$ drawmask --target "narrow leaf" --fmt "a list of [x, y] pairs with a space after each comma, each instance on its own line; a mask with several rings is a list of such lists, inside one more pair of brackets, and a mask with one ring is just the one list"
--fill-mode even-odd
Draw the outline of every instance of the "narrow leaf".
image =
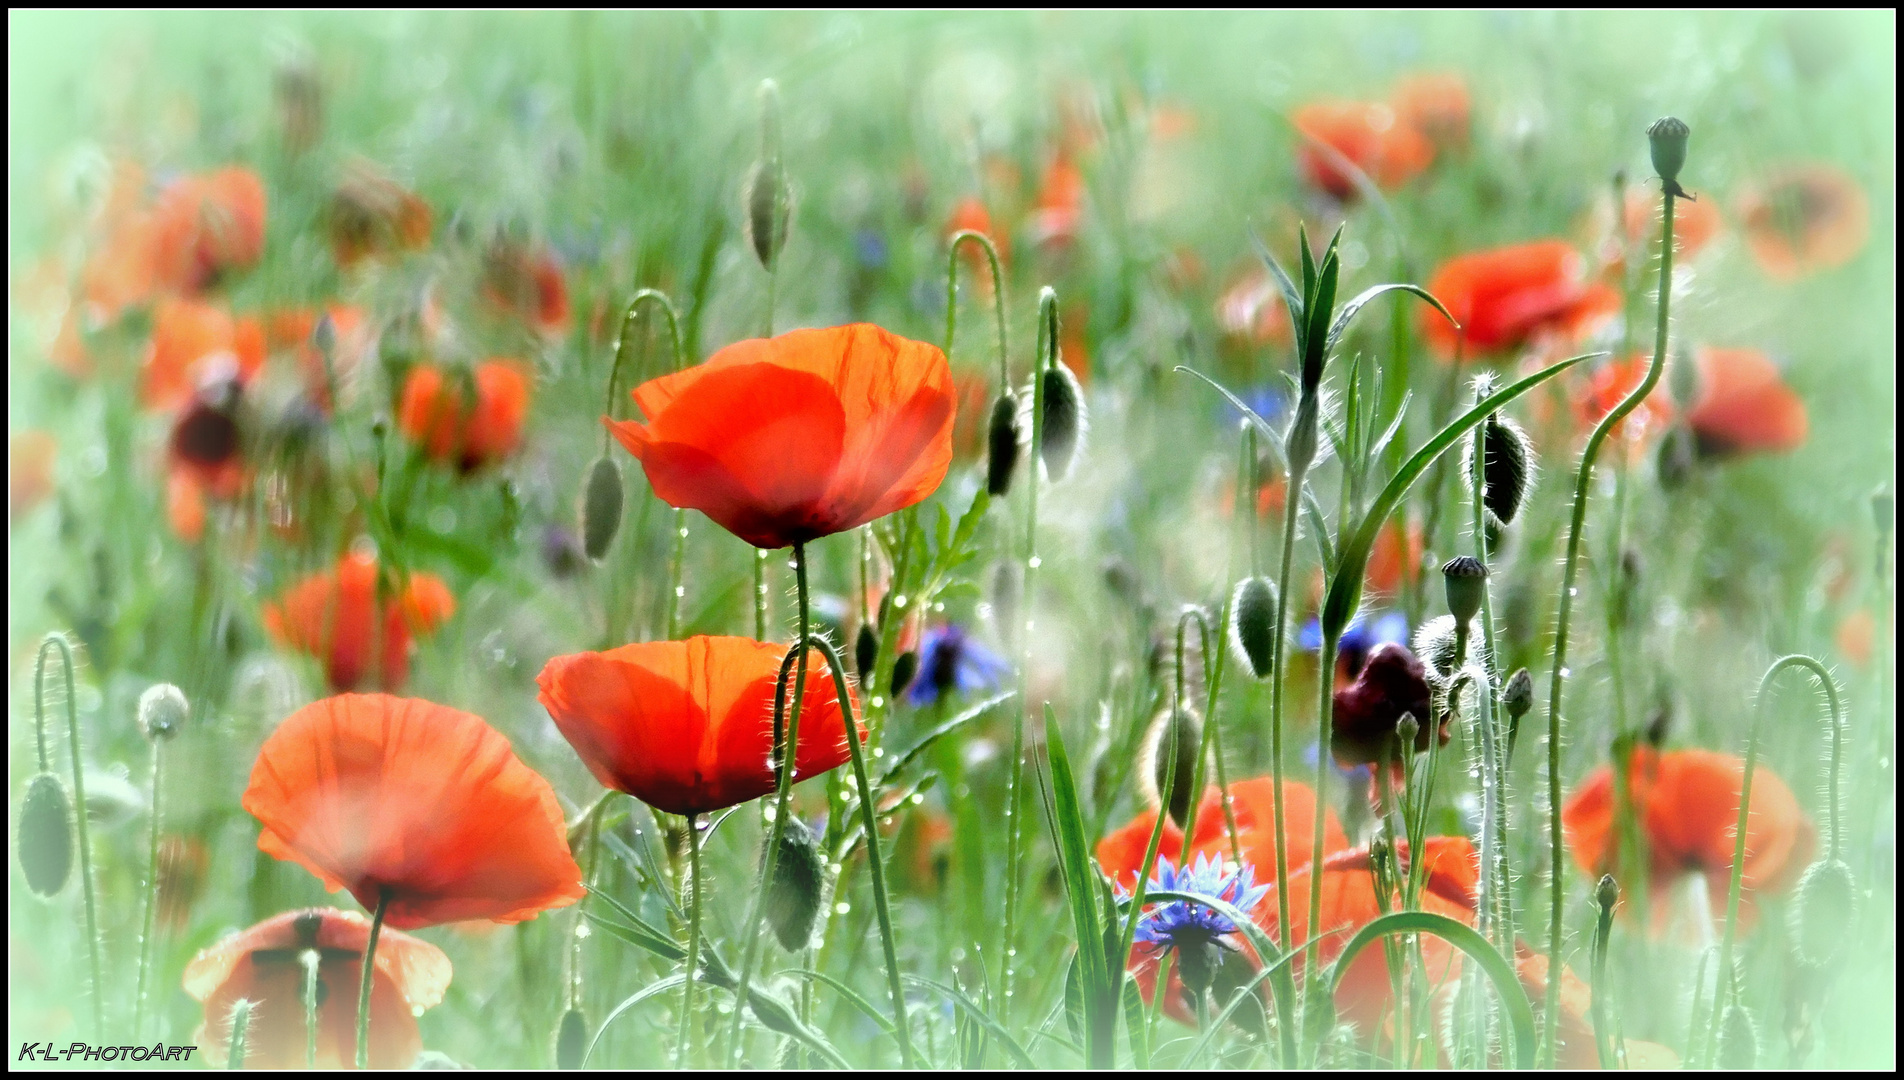
[[1252, 229], [1250, 233], [1251, 240], [1259, 256], [1269, 269], [1281, 292], [1290, 318], [1291, 326], [1295, 329], [1297, 355], [1303, 355], [1303, 329], [1306, 324], [1304, 298], [1288, 275], [1271, 253], [1258, 234]]
[[1410, 283], [1387, 283], [1371, 287], [1356, 296], [1343, 306], [1327, 333], [1326, 350], [1333, 350], [1351, 322], [1368, 303], [1388, 292], [1401, 291], [1418, 297], [1443, 315], [1458, 330], [1459, 324], [1440, 301], [1425, 289]]
[[1419, 911], [1397, 911], [1379, 917], [1363, 926], [1347, 944], [1334, 963], [1331, 981], [1331, 993], [1337, 989], [1355, 957], [1363, 948], [1387, 935], [1410, 933], [1426, 933], [1440, 938], [1460, 949], [1479, 964], [1492, 982], [1513, 1027], [1516, 1065], [1523, 1069], [1533, 1067], [1535, 1040], [1532, 1008], [1512, 965], [1474, 929], [1443, 915]]
[[934, 990], [944, 995], [958, 1005], [1002, 1043], [1008, 1053], [1022, 1067], [1035, 1070], [1039, 1067], [1018, 1041], [1001, 1025], [986, 1013], [965, 994], [952, 986], [916, 976], [904, 975], [904, 979], [913, 984]]

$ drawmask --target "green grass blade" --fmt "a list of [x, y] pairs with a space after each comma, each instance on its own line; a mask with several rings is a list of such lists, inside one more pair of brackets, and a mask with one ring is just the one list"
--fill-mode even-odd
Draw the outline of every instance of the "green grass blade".
[[1327, 332], [1325, 350], [1330, 352], [1334, 349], [1352, 321], [1368, 303], [1389, 292], [1400, 291], [1414, 295], [1430, 305], [1459, 330], [1459, 324], [1441, 302], [1424, 288], [1410, 283], [1385, 283], [1368, 288], [1345, 304]]
[[810, 969], [795, 968], [783, 970], [780, 974], [800, 977], [824, 983], [840, 993], [848, 1002], [890, 1036], [895, 1034], [896, 1030], [890, 1019], [880, 1012], [865, 997], [843, 982], [828, 974]]
[[1104, 929], [1097, 906], [1097, 872], [1091, 860], [1075, 783], [1059, 726], [1048, 703], [1043, 708], [1055, 839], [1078, 942], [1079, 970], [1090, 1067], [1108, 1067], [1109, 1035], [1116, 1017], [1099, 1015], [1114, 1003], [1116, 988], [1108, 971], [1102, 942]]
[[1335, 961], [1331, 978], [1331, 994], [1335, 991], [1353, 960], [1363, 948], [1390, 934], [1426, 933], [1440, 938], [1459, 949], [1480, 964], [1495, 987], [1514, 1031], [1515, 1063], [1520, 1068], [1532, 1068], [1534, 1063], [1535, 1035], [1532, 1009], [1512, 964], [1475, 930], [1446, 916], [1423, 911], [1397, 911], [1379, 917], [1365, 925], [1352, 937]]
[[959, 1006], [978, 1023], [999, 1040], [1009, 1055], [1023, 1067], [1036, 1070], [1038, 1066], [1021, 1044], [965, 994], [954, 987], [918, 976], [906, 975], [905, 980], [913, 984], [939, 992]]

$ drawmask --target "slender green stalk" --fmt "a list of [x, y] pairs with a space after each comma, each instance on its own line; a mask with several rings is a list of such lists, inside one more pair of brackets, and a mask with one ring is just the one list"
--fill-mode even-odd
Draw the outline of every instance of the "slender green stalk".
[[361, 1070], [369, 1068], [369, 1031], [370, 1005], [374, 976], [376, 954], [389, 902], [389, 892], [381, 892], [373, 916], [367, 945], [362, 958], [360, 984], [357, 1002], [356, 1033], [356, 1067]]
[[150, 982], [151, 954], [156, 922], [159, 864], [159, 844], [163, 805], [163, 752], [164, 738], [153, 738], [151, 745], [151, 780], [152, 786], [148, 843], [147, 878], [145, 884], [143, 926], [140, 944], [134, 1005], [133, 1036], [135, 1041], [142, 1037], [144, 1016]]
[[694, 1019], [696, 988], [699, 978], [702, 894], [701, 841], [698, 814], [690, 813], [686, 817], [689, 858], [688, 900], [689, 912], [689, 937], [684, 978], [682, 1011], [679, 1019], [675, 1063], [677, 1070], [687, 1068], [690, 1044], [694, 1041]]
[[[1482, 890], [1481, 931], [1498, 947], [1512, 949], [1513, 933], [1506, 914], [1508, 878], [1505, 813], [1505, 763], [1500, 748], [1501, 738], [1497, 689], [1499, 680], [1495, 666], [1496, 646], [1491, 594], [1488, 578], [1484, 575], [1480, 581], [1482, 593], [1479, 714], [1477, 725], [1481, 732], [1484, 776], [1482, 838]], [[1486, 568], [1485, 445], [1486, 421], [1474, 428], [1470, 482], [1474, 558]]]
[[87, 802], [84, 784], [83, 754], [74, 688], [72, 650], [64, 636], [54, 632], [42, 641], [36, 660], [35, 679], [36, 723], [44, 730], [44, 714], [46, 661], [49, 649], [56, 649], [61, 657], [72, 763], [76, 830], [78, 839], [89, 967], [93, 1000], [93, 1032], [102, 1038], [105, 1032], [102, 971], [96, 897], [92, 864]]
[[306, 1037], [306, 1068], [312, 1071], [316, 1068], [319, 1022], [319, 1005], [318, 1001], [321, 954], [315, 949], [305, 949], [298, 955], [303, 977], [301, 1001], [304, 1017]]
[[1598, 452], [1616, 425], [1638, 406], [1657, 385], [1664, 370], [1668, 339], [1673, 253], [1673, 235], [1676, 184], [1669, 182], [1664, 192], [1661, 256], [1655, 348], [1647, 373], [1640, 383], [1596, 425], [1583, 450], [1575, 485], [1553, 651], [1548, 708], [1548, 780], [1551, 886], [1548, 944], [1549, 968], [1543, 1013], [1542, 1066], [1554, 1068], [1558, 1027], [1564, 904], [1565, 852], [1561, 818], [1563, 803], [1560, 772], [1561, 700], [1565, 677], [1568, 634], [1577, 579], [1578, 559], [1593, 468]]
[[[1599, 1065], [1602, 1070], [1616, 1069], [1616, 1055], [1610, 1023], [1606, 1015], [1606, 998], [1610, 989], [1605, 972], [1614, 908], [1614, 903], [1604, 903], [1600, 907], [1596, 920], [1593, 938], [1590, 974], [1592, 999], [1591, 1016]], [[1610, 883], [1610, 877], [1602, 884]], [[1617, 887], [1614, 894], [1617, 899]]]
[[[684, 349], [678, 311], [665, 293], [652, 287], [636, 291], [626, 308], [617, 339], [608, 386], [605, 416], [613, 416], [616, 392], [627, 335], [641, 307], [652, 306], [659, 309], [667, 321], [671, 354], [670, 370], [677, 372], [684, 368], [688, 355]], [[673, 641], [679, 634], [679, 611], [684, 592], [682, 578], [688, 528], [686, 510], [676, 509], [673, 516], [673, 531], [665, 612], [666, 639]], [[608, 434], [605, 429], [603, 449], [609, 451]]]
[[[252, 1017], [253, 1004], [249, 999], [241, 998], [232, 1005], [226, 1068], [232, 1070], [243, 1069], [248, 1056], [247, 1046]], [[360, 1060], [359, 1068], [364, 1068]]]
[[961, 230], [951, 238], [948, 248], [948, 279], [944, 354], [951, 356], [956, 324], [957, 249], [964, 243], [977, 243], [988, 259], [994, 285], [994, 301], [998, 360], [1001, 392], [1010, 387], [1007, 347], [1004, 282], [996, 249], [991, 239], [983, 233], [972, 230]]
[[[1288, 608], [1291, 601], [1291, 570], [1298, 514], [1306, 468], [1298, 469], [1292, 463], [1286, 483], [1285, 516], [1277, 584], [1278, 591], [1272, 640], [1275, 644], [1272, 662], [1270, 717], [1273, 828], [1275, 837], [1275, 876], [1278, 911], [1278, 947], [1292, 949], [1288, 882], [1287, 836], [1284, 800], [1283, 704]], [[1326, 688], [1332, 684], [1332, 674], [1330, 666], [1320, 666], [1318, 678]], [[1314, 796], [1319, 800], [1324, 796], [1319, 788]]]

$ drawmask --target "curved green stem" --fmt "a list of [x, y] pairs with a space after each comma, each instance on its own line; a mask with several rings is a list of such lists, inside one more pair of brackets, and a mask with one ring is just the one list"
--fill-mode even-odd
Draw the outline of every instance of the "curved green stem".
[[105, 1032], [102, 971], [96, 897], [93, 877], [88, 812], [84, 783], [83, 755], [74, 689], [72, 650], [64, 635], [48, 634], [39, 647], [35, 671], [35, 723], [44, 730], [45, 668], [49, 649], [56, 649], [61, 657], [72, 763], [76, 830], [78, 839], [89, 967], [93, 1000], [94, 1033], [102, 1038]]
[[148, 842], [148, 874], [145, 886], [143, 925], [139, 954], [134, 1005], [133, 1035], [136, 1042], [142, 1035], [144, 1014], [150, 982], [151, 952], [156, 923], [159, 862], [159, 846], [162, 809], [164, 736], [153, 738], [151, 777], [152, 788]]
[[369, 1047], [368, 1040], [371, 999], [375, 967], [375, 958], [389, 902], [389, 892], [385, 890], [380, 893], [373, 916], [367, 945], [362, 958], [356, 1022], [356, 1066], [360, 1071], [369, 1068]]
[[996, 324], [997, 349], [1001, 392], [1010, 388], [1007, 346], [1004, 282], [996, 249], [991, 239], [983, 233], [973, 230], [960, 230], [950, 239], [948, 251], [948, 278], [944, 353], [949, 359], [952, 352], [956, 323], [956, 290], [958, 250], [962, 243], [977, 243], [987, 256], [992, 275]]
[[[646, 305], [659, 307], [667, 320], [672, 354], [672, 370], [679, 371], [683, 365], [685, 354], [683, 349], [678, 312], [666, 294], [654, 288], [643, 288], [635, 293], [626, 307], [619, 328], [606, 391], [604, 415], [612, 418], [615, 411], [616, 394], [629, 335], [641, 308]], [[604, 429], [603, 449], [605, 454], [609, 447], [609, 433]]]
[[1593, 430], [1583, 450], [1575, 483], [1553, 652], [1548, 705], [1548, 781], [1551, 883], [1548, 944], [1549, 969], [1543, 1014], [1542, 1065], [1554, 1068], [1559, 1014], [1561, 962], [1564, 905], [1565, 851], [1561, 817], [1563, 803], [1560, 772], [1561, 699], [1565, 676], [1569, 626], [1576, 587], [1579, 554], [1593, 467], [1600, 448], [1616, 426], [1652, 392], [1662, 376], [1667, 352], [1673, 255], [1674, 191], [1670, 184], [1664, 193], [1661, 264], [1658, 292], [1658, 318], [1654, 353], [1643, 381], [1607, 414]]
[[683, 1004], [679, 1020], [675, 1062], [677, 1070], [687, 1068], [690, 1044], [694, 1041], [694, 1019], [696, 988], [699, 981], [702, 893], [699, 815], [691, 812], [686, 818], [689, 860], [688, 900], [689, 910], [689, 937], [683, 985]]

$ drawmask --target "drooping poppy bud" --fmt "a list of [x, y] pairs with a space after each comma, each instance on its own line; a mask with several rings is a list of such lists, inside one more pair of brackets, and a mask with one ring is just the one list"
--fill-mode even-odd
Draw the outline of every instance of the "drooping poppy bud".
[[73, 862], [72, 820], [70, 801], [62, 782], [50, 772], [41, 772], [31, 779], [17, 819], [17, 850], [20, 866], [30, 890], [44, 898], [51, 898], [63, 888], [70, 875]]
[[596, 460], [591, 468], [586, 488], [582, 519], [584, 550], [589, 558], [599, 563], [617, 534], [623, 513], [624, 489], [619, 465], [605, 455]]
[[1502, 691], [1502, 702], [1512, 722], [1516, 722], [1530, 710], [1533, 704], [1534, 686], [1531, 675], [1526, 668], [1520, 668], [1511, 675]]
[[1273, 622], [1277, 605], [1277, 593], [1273, 584], [1264, 576], [1252, 576], [1238, 585], [1233, 602], [1233, 644], [1248, 662], [1252, 673], [1258, 679], [1266, 678], [1272, 673], [1275, 646]]
[[587, 1048], [588, 1028], [586, 1018], [581, 1009], [577, 1007], [566, 1010], [559, 1024], [556, 1040], [555, 1052], [556, 1068], [564, 1070], [581, 1069]]
[[1806, 871], [1796, 888], [1794, 900], [1789, 912], [1789, 922], [1793, 943], [1800, 958], [1808, 964], [1822, 966], [1834, 958], [1843, 947], [1845, 929], [1853, 925], [1858, 900], [1855, 880], [1849, 867], [1841, 860], [1829, 859], [1816, 862]]
[[1159, 713], [1146, 737], [1144, 748], [1144, 766], [1140, 774], [1149, 788], [1154, 801], [1168, 812], [1173, 822], [1180, 828], [1185, 825], [1195, 793], [1195, 771], [1202, 740], [1202, 721], [1191, 707], [1185, 705]]
[[[1483, 461], [1482, 476], [1484, 506], [1501, 524], [1511, 524], [1523, 503], [1534, 474], [1534, 460], [1526, 434], [1517, 423], [1496, 413], [1489, 416], [1484, 423], [1482, 438]], [[1464, 475], [1472, 477], [1472, 443], [1468, 443]]]
[[991, 498], [999, 498], [1008, 494], [1020, 448], [1021, 437], [1018, 422], [1019, 405], [1014, 394], [1006, 389], [994, 403], [990, 416], [988, 437], [987, 489]]
[[816, 838], [809, 827], [796, 815], [790, 817], [781, 829], [773, 879], [767, 890], [765, 913], [778, 941], [789, 952], [800, 952], [811, 940], [823, 896], [825, 883], [825, 863]]
[[1448, 607], [1458, 624], [1467, 624], [1478, 614], [1484, 601], [1488, 571], [1484, 564], [1471, 556], [1459, 556], [1442, 565]]
[[1656, 120], [1647, 130], [1651, 160], [1657, 175], [1668, 184], [1667, 191], [1676, 193], [1677, 178], [1686, 160], [1690, 129], [1684, 122], [1675, 117], [1667, 116]]
[[1733, 1003], [1726, 1008], [1721, 1019], [1717, 1045], [1717, 1067], [1726, 1070], [1749, 1070], [1756, 1066], [1759, 1039], [1755, 1023], [1744, 1006]]
[[918, 669], [918, 654], [914, 651], [905, 651], [898, 656], [893, 664], [891, 683], [891, 692], [896, 699], [911, 683]]
[[879, 642], [878, 635], [871, 622], [862, 621], [857, 634], [855, 644], [855, 658], [856, 668], [861, 684], [865, 684], [872, 673], [877, 660]]
[[178, 687], [168, 683], [160, 683], [148, 688], [140, 697], [137, 713], [139, 726], [146, 739], [153, 742], [168, 740], [177, 734], [190, 714], [189, 703]]
[[1656, 466], [1656, 472], [1660, 486], [1665, 491], [1674, 491], [1683, 486], [1690, 477], [1697, 460], [1698, 444], [1696, 436], [1684, 425], [1675, 425], [1667, 431], [1660, 444]]
[[1081, 441], [1087, 422], [1081, 390], [1076, 378], [1066, 366], [1059, 364], [1043, 373], [1042, 414], [1042, 459], [1047, 475], [1054, 481], [1062, 479], [1068, 472]]

